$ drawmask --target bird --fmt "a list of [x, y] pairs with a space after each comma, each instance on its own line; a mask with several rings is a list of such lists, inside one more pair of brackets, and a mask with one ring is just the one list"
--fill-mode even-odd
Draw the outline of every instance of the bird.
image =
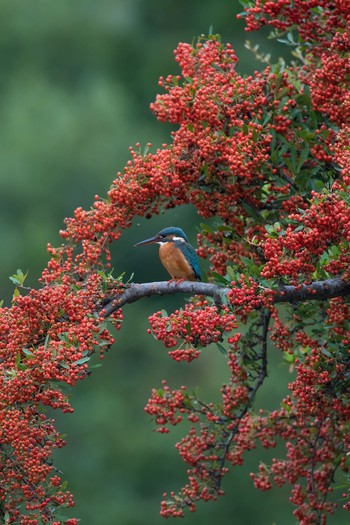
[[135, 247], [158, 243], [160, 245], [159, 252], [160, 260], [165, 268], [171, 276], [170, 282], [175, 281], [179, 282], [184, 280], [193, 281], [201, 281], [200, 267], [197, 254], [193, 246], [189, 243], [186, 235], [181, 228], [171, 226], [163, 229], [156, 235], [140, 242], [134, 245]]

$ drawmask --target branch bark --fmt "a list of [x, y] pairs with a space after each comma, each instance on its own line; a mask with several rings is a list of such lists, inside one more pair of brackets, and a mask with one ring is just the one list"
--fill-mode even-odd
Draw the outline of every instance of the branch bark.
[[[120, 308], [143, 298], [155, 295], [171, 295], [180, 293], [192, 295], [206, 295], [214, 298], [215, 302], [220, 303], [223, 296], [227, 295], [231, 288], [209, 283], [185, 281], [178, 283], [174, 282], [160, 281], [161, 282], [139, 283], [132, 283], [126, 286], [125, 291], [118, 295], [113, 295], [105, 300], [102, 309], [102, 314], [107, 317]], [[321, 281], [315, 281], [307, 285], [294, 286], [290, 285], [280, 285], [277, 290], [273, 300], [274, 303], [292, 302], [299, 302], [313, 300], [327, 300], [336, 297], [342, 297], [350, 294], [350, 284], [338, 277], [332, 279], [328, 279]]]

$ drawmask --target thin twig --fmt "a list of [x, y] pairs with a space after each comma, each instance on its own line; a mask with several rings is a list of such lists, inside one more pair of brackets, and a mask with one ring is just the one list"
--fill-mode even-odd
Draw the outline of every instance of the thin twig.
[[219, 492], [222, 479], [222, 472], [224, 468], [232, 441], [238, 430], [239, 423], [248, 411], [254, 400], [257, 392], [262, 385], [267, 375], [267, 347], [269, 323], [270, 322], [271, 314], [270, 310], [265, 309], [262, 315], [261, 324], [262, 328], [261, 343], [261, 364], [260, 371], [255, 384], [251, 391], [247, 402], [241, 411], [236, 417], [237, 423], [234, 429], [231, 430], [225, 444], [224, 451], [219, 467], [217, 471], [215, 490]]

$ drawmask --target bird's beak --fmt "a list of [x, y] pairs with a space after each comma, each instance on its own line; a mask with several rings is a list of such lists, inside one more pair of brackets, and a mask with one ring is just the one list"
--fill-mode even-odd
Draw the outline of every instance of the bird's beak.
[[154, 236], [154, 237], [149, 238], [140, 242], [135, 244], [134, 247], [139, 246], [147, 245], [148, 244], [152, 244], [158, 242], [159, 239], [158, 236]]

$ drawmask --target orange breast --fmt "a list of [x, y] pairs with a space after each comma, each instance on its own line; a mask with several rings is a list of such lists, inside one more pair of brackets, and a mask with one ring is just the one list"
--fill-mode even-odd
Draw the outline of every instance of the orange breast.
[[174, 242], [168, 242], [160, 246], [159, 253], [160, 259], [163, 265], [169, 273], [173, 279], [183, 279], [192, 281], [196, 281], [194, 274], [194, 272], [179, 248], [177, 248]]

